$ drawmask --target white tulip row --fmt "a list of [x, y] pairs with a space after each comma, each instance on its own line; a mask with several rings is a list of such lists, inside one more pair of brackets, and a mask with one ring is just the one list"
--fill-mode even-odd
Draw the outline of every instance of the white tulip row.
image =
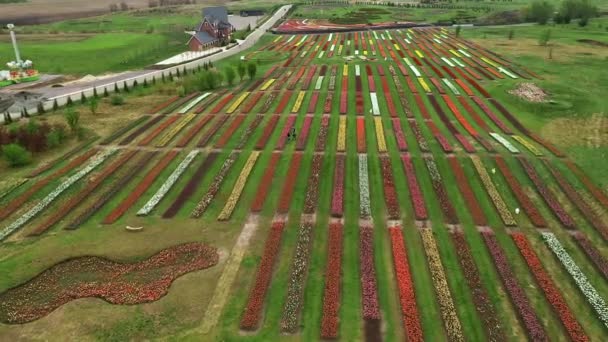
[[497, 141], [504, 146], [508, 150], [513, 153], [520, 153], [520, 151], [513, 145], [507, 140], [499, 134], [498, 133], [490, 132], [489, 134]]
[[588, 301], [593, 307], [597, 313], [600, 320], [608, 327], [608, 306], [604, 300], [597, 291], [594, 286], [590, 283], [585, 275], [563, 247], [553, 233], [547, 232], [543, 232], [541, 235], [549, 247], [564, 266]]
[[380, 115], [380, 111], [378, 103], [377, 94], [374, 92], [370, 92], [370, 97], [372, 105], [372, 114], [375, 115]]
[[444, 78], [442, 80], [455, 95], [460, 95], [460, 93], [456, 87], [448, 80], [450, 79]]
[[1, 231], [0, 232], [0, 241], [4, 240], [4, 239], [32, 219], [56, 199], [59, 195], [102, 163], [112, 154], [118, 149], [107, 149], [94, 156], [88, 164], [82, 169], [65, 180], [54, 190], [45, 197], [33, 207], [12, 223]]
[[358, 65], [355, 65], [355, 74], [356, 76], [360, 76], [360, 65], [356, 64]]
[[198, 103], [210, 95], [212, 94], [207, 92], [202, 95], [199, 96], [190, 102], [184, 107], [177, 112], [180, 114], [184, 114], [190, 110]]
[[319, 76], [317, 79], [315, 86], [315, 90], [320, 90], [324, 79], [324, 76]]
[[359, 180], [360, 202], [360, 213], [361, 217], [368, 217], [371, 215], [370, 196], [369, 185], [368, 172], [367, 155], [363, 154], [358, 154], [359, 172]]
[[177, 181], [182, 174], [192, 162], [196, 156], [201, 152], [197, 150], [192, 150], [186, 157], [178, 166], [173, 172], [167, 179], [159, 189], [150, 199], [137, 213], [138, 216], [145, 216], [149, 214], [154, 208], [164, 197]]

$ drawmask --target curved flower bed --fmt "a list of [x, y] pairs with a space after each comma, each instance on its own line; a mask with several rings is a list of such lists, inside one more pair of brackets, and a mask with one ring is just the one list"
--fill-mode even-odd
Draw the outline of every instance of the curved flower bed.
[[226, 203], [219, 215], [217, 219], [221, 221], [222, 220], [228, 220], [232, 214], [241, 195], [246, 183], [249, 176], [259, 156], [260, 152], [258, 151], [253, 151], [244, 166], [236, 181], [232, 191], [228, 198]]
[[448, 161], [451, 167], [453, 173], [456, 179], [456, 183], [458, 186], [467, 206], [475, 224], [479, 226], [483, 226], [487, 225], [487, 219], [469, 183], [468, 178], [457, 159], [458, 158], [450, 157]]
[[485, 168], [481, 160], [476, 156], [470, 156], [472, 162], [486, 190], [498, 212], [504, 224], [508, 226], [514, 226], [517, 224], [513, 216], [495, 186]]
[[292, 197], [295, 190], [295, 186], [302, 158], [302, 153], [295, 153], [292, 158], [290, 164], [285, 180], [279, 200], [277, 211], [279, 213], [288, 213]]
[[365, 119], [362, 117], [357, 117], [356, 121], [357, 125], [357, 152], [361, 153], [365, 153], [366, 151], [366, 145], [365, 124]]
[[244, 115], [235, 115], [235, 116], [231, 123], [221, 136], [218, 139], [214, 145], [215, 148], [223, 148], [231, 137], [235, 134], [234, 133], [240, 126], [246, 118], [248, 116]]
[[281, 156], [281, 154], [277, 152], [273, 153], [269, 162], [267, 166], [264, 174], [258, 186], [256, 194], [253, 199], [251, 207], [251, 211], [256, 212], [261, 211], [265, 202], [268, 193], [272, 184], [277, 164]]
[[473, 302], [481, 320], [482, 320], [487, 339], [490, 341], [503, 341], [507, 339], [503, 329], [494, 304], [491, 301], [481, 279], [479, 271], [475, 263], [474, 258], [466, 241], [464, 233], [460, 229], [450, 233], [457, 253], [459, 263], [462, 269], [464, 276], [471, 291]]
[[408, 147], [403, 130], [401, 124], [400, 119], [396, 118], [393, 118], [392, 120], [391, 118], [393, 129], [397, 143], [397, 145], [400, 151], [407, 151]]
[[526, 237], [521, 233], [513, 233], [511, 236], [531, 271], [537, 283], [542, 290], [548, 302], [550, 303], [560, 319], [572, 341], [590, 341], [582, 328], [564, 299], [559, 290], [555, 285], [548, 274], [545, 270], [540, 260], [529, 243]]
[[546, 222], [534, 204], [522, 188], [520, 184], [510, 170], [504, 159], [500, 156], [496, 156], [495, 159], [497, 165], [511, 189], [512, 193], [513, 193], [533, 224], [537, 227], [546, 227]]
[[20, 228], [36, 216], [50, 204], [66, 190], [106, 160], [110, 156], [117, 150], [112, 148], [105, 150], [94, 156], [88, 164], [80, 170], [65, 180], [35, 205], [17, 219], [0, 231], [0, 241], [2, 241], [15, 231]]
[[451, 224], [455, 224], [459, 223], [459, 221], [455, 210], [452, 205], [444, 185], [443, 181], [436, 164], [432, 156], [428, 156], [423, 158], [424, 160], [432, 180], [432, 186], [439, 201], [441, 209], [447, 222]]
[[414, 167], [411, 158], [410, 154], [405, 154], [401, 156], [402, 163], [405, 171], [413, 207], [416, 219], [421, 220], [426, 220], [428, 217], [424, 198], [420, 187], [417, 180]]
[[582, 232], [576, 232], [572, 235], [573, 238], [596, 267], [604, 277], [604, 278], [608, 279], [608, 262], [604, 256], [600, 252], [585, 236]]
[[255, 146], [256, 149], [261, 150], [265, 147], [272, 134], [273, 133], [278, 122], [280, 117], [278, 115], [275, 115], [271, 116], [263, 130], [262, 134], [258, 140]]
[[337, 151], [341, 152], [345, 151], [346, 147], [346, 116], [340, 116], [339, 119], [338, 137], [337, 142]]
[[334, 185], [333, 189], [332, 198], [331, 215], [335, 217], [342, 217], [343, 213], [344, 197], [344, 184], [345, 162], [345, 155], [335, 155], [334, 181]]
[[298, 239], [296, 243], [294, 256], [292, 260], [290, 277], [288, 283], [286, 301], [283, 308], [281, 323], [281, 331], [286, 332], [293, 333], [297, 331], [299, 318], [303, 302], [311, 247], [313, 236], [312, 232], [313, 228], [312, 222], [301, 222], [298, 234]]
[[553, 233], [547, 232], [542, 232], [541, 235], [548, 246], [556, 256], [573, 279], [586, 299], [594, 309], [599, 319], [608, 327], [608, 306], [605, 301], [592, 284], [588, 280], [586, 276], [570, 256]]
[[367, 155], [363, 154], [358, 154], [358, 164], [359, 186], [360, 212], [360, 217], [365, 218], [369, 217], [371, 215], [370, 194], [367, 159]]
[[312, 159], [311, 168], [310, 174], [308, 180], [306, 193], [303, 211], [306, 214], [313, 214], [317, 207], [318, 198], [319, 182], [322, 170], [323, 154], [315, 154]]
[[395, 187], [391, 163], [389, 157], [385, 155], [380, 156], [381, 168], [382, 175], [383, 181], [384, 195], [388, 214], [388, 218], [396, 220], [400, 218], [400, 209], [397, 195]]
[[[200, 152], [197, 150], [192, 150], [184, 159], [171, 174], [154, 195], [144, 205], [137, 213], [138, 216], [145, 216], [149, 214], [154, 208], [164, 197], [177, 181], [194, 159]], [[152, 177], [152, 172], [150, 172], [149, 176], [155, 179], [157, 176]], [[164, 168], [160, 168], [161, 172]], [[144, 184], [143, 180], [141, 184]]]
[[274, 221], [270, 229], [265, 245], [264, 250], [254, 282], [249, 294], [248, 300], [241, 319], [240, 324], [241, 329], [248, 330], [256, 330], [260, 322], [264, 303], [269, 285], [272, 277], [274, 265], [278, 255], [282, 239], [282, 235], [285, 225], [285, 221]]
[[451, 341], [464, 341], [462, 329], [452, 298], [435, 240], [431, 229], [423, 229], [420, 231], [433, 283], [448, 339]]
[[576, 225], [572, 218], [561, 205], [553, 193], [545, 184], [529, 161], [520, 157], [518, 159], [530, 179], [535, 185], [538, 191], [545, 202], [551, 209], [560, 222], [568, 229], [576, 229]]
[[503, 250], [500, 246], [493, 232], [484, 230], [481, 234], [488, 250], [493, 260], [504, 287], [510, 298], [513, 305], [522, 321], [527, 334], [530, 339], [536, 341], [546, 341], [548, 338], [540, 321], [526, 296], [524, 291], [517, 281], [517, 278], [514, 273]]
[[316, 137], [315, 151], [320, 152], [324, 151], [325, 149], [327, 138], [329, 126], [329, 118], [331, 117], [324, 115], [321, 120], [321, 125], [319, 129], [318, 133]]
[[200, 243], [189, 243], [165, 249], [147, 259], [133, 263], [121, 263], [94, 256], [86, 256], [69, 259], [59, 263], [44, 271], [26, 283], [0, 294], [0, 321], [9, 324], [22, 324], [40, 319], [70, 301], [81, 298], [96, 297], [113, 304], [126, 305], [139, 304], [158, 300], [167, 294], [173, 281], [184, 274], [208, 268], [217, 264], [219, 258], [216, 248]]
[[195, 146], [199, 148], [206, 147], [207, 144], [223, 126], [227, 121], [230, 116], [226, 115], [219, 115], [214, 125], [206, 131], [197, 143]]
[[214, 178], [209, 187], [209, 188], [203, 197], [197, 204], [191, 214], [191, 218], [199, 218], [204, 212], [208, 207], [211, 202], [219, 190], [220, 187], [229, 171], [240, 154], [237, 152], [232, 152], [222, 165], [220, 169]]
[[380, 117], [373, 117], [374, 121], [376, 134], [377, 139], [378, 151], [382, 153], [387, 151], [386, 141], [385, 139], [383, 126], [382, 121]]
[[341, 223], [335, 222], [329, 224], [328, 241], [327, 264], [325, 274], [325, 284], [323, 298], [323, 307], [321, 325], [321, 338], [329, 339], [338, 337], [340, 297], [340, 287], [342, 259], [342, 242], [343, 228]]
[[[203, 179], [203, 177], [215, 161], [219, 155], [219, 152], [210, 152], [192, 176], [189, 181], [169, 208], [162, 215], [163, 218], [170, 218], [174, 217], [184, 204], [194, 193], [198, 188]], [[166, 192], [155, 202], [158, 203], [166, 193]], [[181, 168], [179, 166], [172, 176]], [[178, 174], [173, 183], [179, 178], [179, 174]], [[184, 165], [184, 171], [187, 166], [188, 165]], [[170, 189], [169, 185], [166, 191]], [[186, 162], [184, 161], [180, 166]], [[183, 173], [183, 169], [180, 173]], [[171, 176], [170, 178], [167, 180], [171, 180]], [[160, 191], [156, 194], [160, 194]], [[154, 207], [152, 206], [150, 210]]]

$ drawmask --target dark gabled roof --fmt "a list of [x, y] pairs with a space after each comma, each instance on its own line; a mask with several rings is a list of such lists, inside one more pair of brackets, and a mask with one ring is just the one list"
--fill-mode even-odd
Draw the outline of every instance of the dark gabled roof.
[[228, 23], [228, 13], [226, 7], [222, 6], [217, 6], [215, 7], [209, 7], [203, 8], [202, 14], [204, 19], [205, 18], [208, 20], [212, 23], [218, 22], [223, 22]]
[[193, 38], [197, 39], [201, 44], [205, 44], [216, 40], [218, 39], [208, 34], [207, 32], [203, 31], [197, 31], [193, 36]]

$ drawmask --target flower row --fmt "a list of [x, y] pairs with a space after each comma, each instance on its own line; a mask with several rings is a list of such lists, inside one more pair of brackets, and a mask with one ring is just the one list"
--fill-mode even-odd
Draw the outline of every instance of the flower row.
[[309, 102], [309, 105], [307, 111], [308, 114], [314, 114], [316, 110], [316, 107], [318, 102], [319, 96], [319, 92], [316, 91], [312, 93], [312, 96]]
[[288, 170], [280, 197], [278, 206], [277, 211], [279, 213], [288, 213], [292, 197], [295, 190], [295, 186], [302, 158], [302, 153], [295, 153], [291, 159], [290, 166]]
[[233, 212], [240, 197], [244, 188], [248, 178], [259, 156], [260, 152], [258, 151], [253, 151], [247, 160], [237, 180], [229, 197], [228, 198], [226, 203], [219, 215], [217, 219], [220, 220], [228, 220]]
[[388, 219], [400, 219], [400, 209], [397, 196], [393, 175], [392, 167], [389, 156], [383, 155], [380, 158], [383, 183], [384, 195], [388, 213]]
[[356, 121], [357, 127], [357, 152], [362, 153], [366, 152], [366, 145], [365, 124], [365, 119], [362, 117], [357, 117]]
[[414, 167], [412, 161], [410, 154], [403, 154], [401, 157], [402, 162], [405, 172], [410, 194], [410, 196], [414, 210], [414, 213], [417, 220], [426, 220], [428, 217], [424, 197], [422, 193], [421, 189], [418, 183]]
[[242, 149], [249, 139], [257, 129], [259, 125], [260, 125], [264, 118], [264, 115], [258, 114], [254, 118], [249, 125], [245, 130], [245, 131], [240, 134], [240, 138], [238, 143], [235, 148], [236, 149]]
[[511, 234], [511, 237], [515, 243], [526, 262], [537, 283], [542, 290], [547, 300], [553, 307], [565, 328], [568, 334], [573, 341], [590, 341], [588, 338], [558, 289], [544, 268], [539, 258], [532, 248], [527, 239], [521, 232]]
[[331, 215], [335, 217], [340, 217], [343, 215], [344, 197], [344, 185], [345, 163], [345, 155], [335, 155], [334, 181], [334, 185], [333, 189], [332, 198]]
[[481, 160], [476, 156], [472, 156], [470, 157], [477, 172], [485, 188], [505, 225], [510, 226], [515, 226], [516, 222], [512, 214], [509, 210], [506, 204], [499, 193], [486, 170]]
[[329, 116], [323, 116], [321, 120], [321, 126], [316, 137], [315, 151], [324, 151], [325, 149], [328, 134], [329, 124]]
[[158, 147], [163, 147], [167, 145], [186, 125], [196, 117], [196, 114], [191, 113], [184, 116], [182, 120], [163, 135], [157, 142], [155, 146]]
[[374, 121], [376, 134], [378, 149], [379, 152], [386, 152], [387, 150], [386, 142], [384, 132], [382, 121], [380, 117], [373, 117]]
[[241, 110], [241, 113], [245, 114], [249, 114], [252, 109], [256, 106], [261, 98], [264, 94], [263, 92], [255, 92]]
[[313, 117], [307, 115], [304, 119], [296, 145], [296, 150], [300, 151], [304, 150], [306, 146], [307, 138], [310, 132], [310, 128], [312, 123]]
[[213, 126], [206, 131], [204, 133], [195, 146], [201, 148], [206, 146], [207, 144], [223, 126], [226, 123], [230, 116], [226, 115], [219, 115], [216, 121]]
[[227, 174], [238, 157], [239, 153], [235, 152], [232, 152], [222, 165], [219, 171], [214, 178], [205, 194], [202, 198], [197, 204], [191, 214], [191, 218], [198, 218], [202, 215], [209, 205], [217, 193]]
[[243, 123], [247, 116], [245, 115], [235, 115], [234, 118], [229, 126], [217, 140], [214, 146], [216, 148], [223, 148], [228, 141], [233, 135], [234, 137], [234, 133], [240, 126]]
[[340, 286], [342, 259], [342, 247], [343, 229], [342, 224], [338, 222], [334, 222], [329, 224], [327, 262], [325, 273], [325, 285], [323, 297], [323, 305], [321, 325], [321, 337], [326, 339], [338, 337], [340, 296]]
[[363, 318], [366, 320], [379, 320], [381, 317], [378, 300], [376, 272], [374, 261], [374, 238], [373, 227], [370, 225], [364, 225], [360, 227], [360, 242], [359, 249], [362, 296]]
[[338, 135], [337, 144], [337, 151], [341, 152], [345, 151], [346, 147], [346, 122], [347, 124], [346, 116], [340, 116], [339, 119]]
[[141, 146], [146, 146], [155, 138], [172, 124], [180, 117], [175, 115], [174, 116], [170, 116], [158, 126], [151, 132], [141, 140], [139, 141], [138, 145]]
[[259, 150], [263, 150], [266, 145], [272, 134], [273, 133], [278, 122], [280, 117], [276, 115], [272, 115], [266, 124], [262, 133], [262, 134], [256, 143], [255, 148]]
[[608, 279], [608, 262], [604, 256], [600, 252], [585, 236], [582, 232], [576, 232], [573, 234], [573, 238], [596, 267], [604, 277]]
[[340, 91], [340, 104], [339, 108], [340, 114], [346, 114], [348, 110], [348, 93], [343, 86], [341, 93]]
[[323, 154], [315, 154], [312, 159], [311, 168], [310, 174], [308, 180], [303, 211], [306, 214], [313, 214], [317, 207], [318, 198], [319, 182], [322, 170]]
[[369, 217], [371, 215], [370, 196], [370, 190], [369, 183], [368, 170], [367, 155], [363, 154], [359, 154], [358, 157], [359, 198], [360, 200], [360, 217], [365, 218]]
[[185, 147], [191, 141], [193, 137], [201, 131], [215, 116], [213, 115], [203, 115], [198, 122], [187, 131], [175, 145], [177, 147]]
[[281, 156], [282, 155], [278, 152], [273, 153], [267, 166], [263, 176], [258, 185], [257, 191], [253, 199], [251, 207], [251, 212], [258, 212], [262, 210], [264, 204], [269, 191], [271, 187], [277, 165]]
[[227, 103], [231, 101], [234, 97], [234, 93], [228, 93], [211, 109], [210, 114], [218, 114]]
[[420, 149], [423, 152], [429, 152], [430, 150], [427, 142], [418, 124], [415, 120], [411, 119], [408, 122], [413, 132]]
[[288, 116], [286, 121], [284, 125], [276, 145], [275, 149], [280, 150], [284, 148], [289, 133], [293, 127], [295, 123], [297, 117], [295, 115], [291, 115], [289, 116]]
[[269, 93], [264, 102], [259, 110], [260, 113], [263, 114], [267, 112], [274, 101], [278, 96], [278, 92], [274, 91]]
[[165, 115], [158, 115], [148, 121], [144, 124], [140, 126], [135, 130], [121, 140], [118, 144], [122, 146], [127, 145], [131, 143], [138, 137], [166, 117]]
[[458, 186], [464, 198], [466, 204], [472, 217], [475, 224], [479, 226], [483, 226], [487, 225], [487, 219], [470, 185], [467, 177], [457, 158], [451, 157], [447, 159], [451, 167], [452, 171], [455, 176]]
[[299, 112], [300, 109], [303, 102], [304, 96], [305, 98], [306, 92], [304, 91], [300, 91], [297, 96], [296, 101], [293, 106], [291, 111], [292, 113], [296, 113]]
[[424, 160], [432, 180], [432, 186], [437, 197], [439, 201], [441, 209], [447, 222], [451, 224], [455, 224], [459, 223], [459, 221], [455, 209], [451, 203], [441, 176], [438, 169], [435, 161], [432, 156], [428, 156], [423, 158]]
[[265, 244], [264, 249], [257, 273], [246, 304], [240, 323], [241, 329], [248, 330], [256, 330], [261, 319], [263, 307], [267, 292], [272, 276], [274, 265], [275, 265], [282, 239], [282, 235], [285, 225], [285, 221], [274, 221], [271, 227]]

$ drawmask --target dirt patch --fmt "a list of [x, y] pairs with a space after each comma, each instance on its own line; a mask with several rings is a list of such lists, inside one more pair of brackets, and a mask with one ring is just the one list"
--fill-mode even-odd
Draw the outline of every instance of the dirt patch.
[[608, 47], [608, 43], [601, 42], [596, 40], [588, 39], [578, 39], [577, 42], [579, 42], [596, 46], [607, 47]]
[[533, 83], [520, 83], [515, 89], [508, 91], [511, 94], [519, 97], [529, 102], [539, 103], [547, 101], [548, 95], [545, 91]]
[[597, 113], [588, 118], [562, 118], [553, 120], [541, 129], [541, 135], [554, 144], [566, 147], [569, 146], [586, 146], [590, 148], [599, 148], [608, 145], [608, 117], [604, 114]]
[[155, 301], [166, 295], [170, 286], [175, 279], [187, 273], [208, 268], [217, 264], [218, 256], [216, 248], [200, 243], [188, 243], [165, 249], [145, 260], [133, 263], [119, 263], [101, 257], [87, 256], [70, 259], [57, 264], [44, 271], [26, 283], [6, 291], [0, 295], [0, 321], [10, 324], [21, 324], [40, 319], [61, 306], [75, 299], [91, 297], [101, 298], [112, 304], [136, 304]]

